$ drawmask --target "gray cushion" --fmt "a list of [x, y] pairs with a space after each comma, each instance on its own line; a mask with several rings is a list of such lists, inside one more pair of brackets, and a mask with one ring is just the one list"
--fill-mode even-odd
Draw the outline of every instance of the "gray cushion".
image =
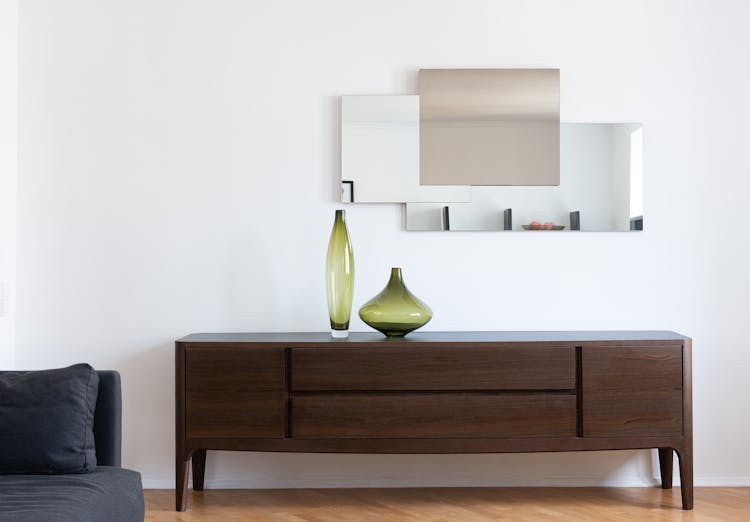
[[130, 470], [100, 465], [94, 473], [49, 476], [29, 475], [0, 475], [0, 522], [132, 522], [144, 520], [144, 502], [140, 474]]
[[99, 377], [99, 384], [93, 428], [95, 443], [97, 465], [121, 466], [121, 422], [122, 414], [121, 391], [121, 382], [119, 373], [115, 371], [99, 371], [97, 373]]
[[91, 472], [96, 469], [96, 460], [93, 430], [94, 414], [98, 391], [99, 377], [89, 364], [77, 364], [67, 368], [28, 372], [0, 371], [0, 473], [46, 474]]

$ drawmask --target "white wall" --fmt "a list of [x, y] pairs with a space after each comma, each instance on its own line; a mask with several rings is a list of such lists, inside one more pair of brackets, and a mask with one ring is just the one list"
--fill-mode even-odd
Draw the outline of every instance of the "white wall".
[[[382, 289], [391, 266], [403, 266], [408, 286], [435, 310], [431, 329], [673, 329], [694, 337], [695, 463], [698, 484], [750, 484], [750, 454], [744, 451], [750, 426], [747, 334], [750, 253], [745, 228], [750, 190], [746, 149], [750, 74], [746, 66], [748, 4], [741, 1], [450, 1], [305, 2], [36, 0], [21, 3], [20, 53], [21, 111], [18, 217], [18, 282], [17, 365], [29, 368], [51, 367], [82, 361], [122, 371], [125, 390], [124, 464], [142, 471], [146, 486], [171, 486], [173, 474], [173, 339], [193, 331], [327, 330], [323, 272], [325, 251], [338, 193], [338, 95], [415, 92], [418, 67], [560, 67], [563, 121], [642, 121], [645, 125], [647, 230], [641, 234], [523, 235], [410, 233], [402, 230], [401, 208], [395, 204], [347, 207], [357, 266], [355, 307]], [[398, 456], [233, 454], [208, 457], [208, 485], [523, 484], [650, 484], [655, 474], [649, 452], [622, 453], [484, 456]]]
[[18, 163], [18, 0], [0, 0], [0, 368], [14, 368], [15, 295], [16, 251], [16, 206]]

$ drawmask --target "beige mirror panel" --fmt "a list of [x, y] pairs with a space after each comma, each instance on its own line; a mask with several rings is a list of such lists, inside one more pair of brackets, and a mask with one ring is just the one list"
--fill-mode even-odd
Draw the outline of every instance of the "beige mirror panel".
[[477, 185], [557, 186], [560, 182], [560, 170], [559, 69], [422, 69], [419, 76], [420, 150], [420, 185]]

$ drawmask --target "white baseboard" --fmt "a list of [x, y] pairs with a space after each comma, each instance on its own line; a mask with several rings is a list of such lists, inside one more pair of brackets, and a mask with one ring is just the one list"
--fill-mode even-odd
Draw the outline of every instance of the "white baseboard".
[[750, 477], [742, 477], [733, 476], [729, 477], [695, 477], [695, 487], [746, 487], [750, 486]]
[[[269, 478], [264, 480], [242, 479], [220, 479], [206, 480], [205, 489], [286, 489], [309, 488], [395, 488], [418, 487], [655, 487], [659, 485], [657, 479], [647, 480], [636, 477], [614, 480], [609, 480], [598, 477], [574, 476], [558, 476], [534, 480], [522, 480], [514, 482], [502, 481], [453, 481], [443, 480], [418, 482], [405, 482], [386, 478], [363, 481], [352, 478], [335, 478], [307, 479], [290, 481], [285, 479], [276, 480]], [[695, 477], [695, 487], [750, 487], [750, 476], [748, 477]], [[174, 479], [143, 478], [144, 489], [174, 489], [175, 485]], [[679, 487], [679, 481], [675, 479], [674, 486]]]

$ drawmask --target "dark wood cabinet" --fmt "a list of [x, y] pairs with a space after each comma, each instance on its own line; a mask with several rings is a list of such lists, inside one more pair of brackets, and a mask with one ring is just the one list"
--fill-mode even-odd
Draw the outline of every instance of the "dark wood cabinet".
[[600, 450], [658, 448], [663, 487], [670, 488], [673, 451], [679, 456], [683, 509], [692, 509], [691, 339], [672, 332], [627, 332], [472, 332], [414, 333], [402, 340], [386, 339], [378, 334], [354, 333], [346, 340], [333, 340], [325, 333], [229, 334], [193, 334], [176, 341], [176, 508], [185, 510], [188, 466], [193, 461], [193, 489], [202, 490], [206, 450], [375, 453], [481, 453]]
[[453, 393], [375, 394], [313, 394], [294, 397], [292, 437], [301, 439], [334, 438], [440, 438], [444, 439], [470, 437], [490, 438], [503, 437], [538, 437], [575, 436], [575, 396], [567, 394], [542, 393], [500, 394], [489, 393], [475, 394], [457, 392]]
[[189, 349], [185, 354], [185, 429], [187, 438], [216, 437], [246, 437], [251, 438], [284, 437], [286, 417], [285, 365], [284, 352], [273, 347], [226, 347]]
[[390, 340], [385, 346], [370, 347], [365, 350], [346, 348], [311, 348], [292, 351], [292, 391], [351, 390], [505, 390], [575, 389], [575, 349], [570, 346], [471, 346], [441, 345], [404, 348]]
[[683, 405], [682, 346], [651, 347], [647, 345], [622, 346], [615, 350], [602, 346], [584, 347], [582, 361], [583, 437], [680, 436], [683, 432]]

